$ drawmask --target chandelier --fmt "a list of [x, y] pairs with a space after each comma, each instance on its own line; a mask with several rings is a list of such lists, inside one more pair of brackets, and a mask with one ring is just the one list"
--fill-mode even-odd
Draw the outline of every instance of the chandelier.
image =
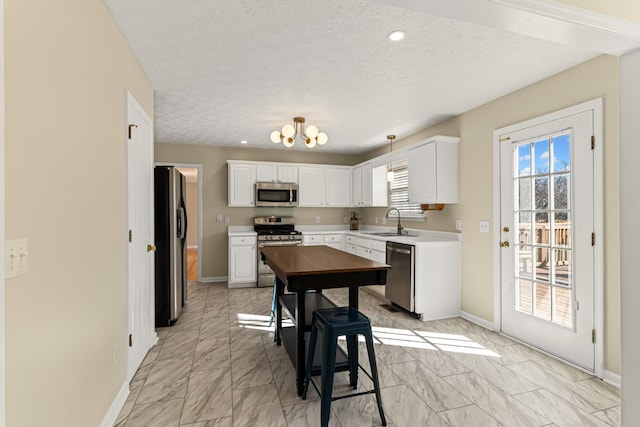
[[283, 126], [281, 131], [273, 131], [270, 136], [271, 141], [274, 143], [278, 143], [283, 142], [285, 147], [291, 147], [294, 145], [296, 137], [300, 136], [307, 148], [312, 148], [316, 146], [316, 144], [323, 145], [328, 141], [328, 137], [325, 132], [320, 132], [316, 126], [310, 125], [305, 128], [305, 117], [293, 117], [294, 125], [287, 124]]

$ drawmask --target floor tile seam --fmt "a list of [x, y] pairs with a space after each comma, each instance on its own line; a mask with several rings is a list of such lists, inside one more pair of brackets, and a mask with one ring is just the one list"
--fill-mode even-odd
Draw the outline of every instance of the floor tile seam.
[[606, 408], [602, 409], [598, 409], [592, 412], [588, 412], [593, 415], [595, 414], [595, 413], [608, 411], [615, 408], [621, 407], [621, 404], [619, 404]]
[[[547, 388], [545, 385], [540, 388], [546, 390], [558, 398], [571, 405], [578, 407], [586, 412], [590, 413], [594, 411], [600, 410], [594, 406], [590, 400], [590, 399], [581, 394], [576, 393], [574, 390], [568, 389], [566, 390], [572, 395], [577, 395], [580, 400], [584, 401], [584, 404], [588, 405], [590, 408], [579, 406], [574, 403], [569, 401], [555, 392], [556, 388]], [[565, 377], [560, 375], [566, 383], [560, 385], [568, 388], [572, 387], [571, 384], [579, 384], [579, 382], [586, 380], [578, 380], [574, 381]], [[530, 363], [534, 363], [540, 367], [544, 371], [550, 371], [557, 374], [556, 370], [548, 369], [534, 361]], [[613, 400], [606, 397], [603, 398], [613, 401]], [[610, 407], [618, 406], [614, 404]], [[534, 383], [536, 381], [528, 380]]]
[[[555, 394], [551, 391], [547, 389], [541, 389], [550, 393], [558, 399], [564, 402], [568, 407], [574, 408], [587, 414], [594, 417], [593, 413], [599, 410], [593, 411], [593, 412], [580, 407], [573, 403], [568, 401], [565, 399]], [[545, 419], [552, 421], [551, 425], [555, 425], [554, 421], [550, 419], [548, 414], [542, 413], [539, 412], [517, 397], [518, 396], [533, 392], [525, 392], [523, 393], [514, 394], [513, 397], [515, 398], [522, 404]], [[535, 391], [540, 391], [539, 389]]]
[[472, 404], [462, 406], [457, 408], [447, 409], [444, 410], [436, 413], [443, 421], [444, 422], [448, 424], [448, 423], [445, 419], [441, 414], [448, 411], [457, 410], [470, 407], [475, 407], [477, 408], [488, 416], [492, 419], [501, 427], [506, 427], [501, 423], [494, 417], [491, 414], [481, 407], [474, 402], [470, 403]]

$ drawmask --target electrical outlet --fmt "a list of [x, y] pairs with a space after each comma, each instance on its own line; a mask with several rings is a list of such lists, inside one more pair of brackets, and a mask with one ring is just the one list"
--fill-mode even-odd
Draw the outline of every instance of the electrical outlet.
[[456, 219], [455, 224], [455, 229], [458, 231], [462, 231], [462, 221], [460, 219]]
[[387, 221], [387, 219], [388, 218], [384, 217], [382, 219], [382, 224], [385, 225], [386, 225]]
[[225, 216], [224, 218], [224, 222], [225, 224], [229, 224], [230, 222], [230, 218], [229, 216]]
[[483, 233], [489, 233], [490, 226], [490, 222], [485, 220], [481, 220], [480, 223], [480, 232]]
[[27, 274], [28, 272], [28, 243], [27, 239], [23, 239], [19, 240], [5, 240], [5, 278], [7, 279]]
[[318, 223], [320, 223], [320, 216], [316, 216], [315, 218], [315, 222]]
[[347, 216], [343, 217], [343, 223], [345, 223], [345, 225], [348, 221], [349, 220]]
[[216, 221], [218, 222], [222, 222], [223, 220], [223, 215], [221, 214], [217, 214], [216, 217]]

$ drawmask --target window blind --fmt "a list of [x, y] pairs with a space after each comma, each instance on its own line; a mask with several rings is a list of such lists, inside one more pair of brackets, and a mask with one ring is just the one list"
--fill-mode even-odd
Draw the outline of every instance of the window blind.
[[[389, 206], [399, 210], [402, 218], [408, 218], [412, 217], [417, 218], [423, 218], [424, 216], [419, 204], [413, 204], [409, 203], [408, 184], [408, 164], [407, 160], [403, 160], [391, 164], [391, 169], [394, 173], [394, 177], [393, 181], [389, 183]], [[394, 217], [397, 215], [395, 211], [389, 212], [389, 215]]]

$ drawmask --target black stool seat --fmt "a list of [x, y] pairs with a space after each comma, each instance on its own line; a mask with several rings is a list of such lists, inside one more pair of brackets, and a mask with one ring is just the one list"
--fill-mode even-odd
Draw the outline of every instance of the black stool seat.
[[[333, 307], [335, 308], [318, 309], [313, 312], [311, 333], [305, 380], [303, 390], [302, 398], [305, 399], [309, 384], [312, 383], [321, 397], [321, 427], [327, 427], [329, 419], [331, 402], [334, 400], [366, 394], [375, 393], [379, 412], [383, 426], [387, 426], [382, 405], [373, 341], [370, 319], [353, 307]], [[357, 362], [358, 347], [357, 340], [357, 335], [363, 335], [366, 343], [371, 373], [363, 369], [366, 375], [373, 381], [374, 389], [333, 398], [332, 394], [336, 352], [338, 347], [338, 337], [346, 336], [350, 378], [350, 383], [353, 388], [357, 387], [358, 368], [363, 368]], [[311, 376], [318, 331], [322, 337], [321, 358], [321, 389], [320, 391]]]

